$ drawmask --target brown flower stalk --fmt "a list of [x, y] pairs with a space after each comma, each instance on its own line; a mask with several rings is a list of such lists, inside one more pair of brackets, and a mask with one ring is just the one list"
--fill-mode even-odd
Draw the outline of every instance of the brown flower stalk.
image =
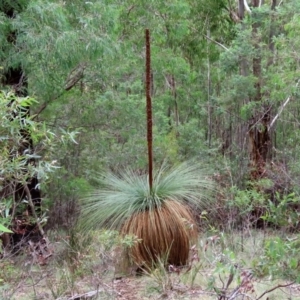
[[145, 29], [146, 47], [146, 100], [147, 106], [146, 104], [147, 118], [147, 135], [148, 157], [148, 165], [149, 183], [150, 191], [152, 190], [153, 180], [153, 153], [152, 140], [153, 142], [152, 133], [152, 113], [151, 92], [151, 62], [150, 41], [150, 34], [149, 29]]

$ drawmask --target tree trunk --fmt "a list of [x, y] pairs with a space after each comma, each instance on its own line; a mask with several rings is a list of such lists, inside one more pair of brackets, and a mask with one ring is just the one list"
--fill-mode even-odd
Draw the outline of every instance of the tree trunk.
[[[207, 131], [207, 137], [208, 147], [211, 148], [212, 132], [212, 114], [211, 95], [211, 70], [209, 52], [209, 48], [207, 43], [207, 112], [208, 110], [207, 126], [208, 130]], [[210, 39], [210, 32], [208, 28], [207, 33], [207, 35]]]
[[[170, 93], [174, 101], [174, 102], [169, 104], [167, 114], [169, 121], [169, 130], [171, 131], [173, 128], [173, 124], [175, 124], [176, 131], [179, 125], [179, 114], [177, 98], [176, 85], [176, 83], [174, 75], [170, 74], [167, 74], [165, 77], [167, 87], [170, 91]], [[174, 116], [172, 117], [172, 111]]]
[[[252, 27], [252, 39], [254, 44], [255, 52], [256, 52], [252, 63], [253, 70], [253, 74], [256, 79], [255, 86], [255, 95], [252, 101], [261, 102], [261, 109], [262, 113], [256, 110], [249, 123], [249, 139], [250, 153], [251, 179], [256, 180], [263, 178], [266, 174], [266, 167], [267, 159], [271, 149], [271, 138], [269, 133], [268, 128], [270, 121], [271, 116], [270, 111], [270, 107], [263, 103], [263, 96], [261, 91], [262, 81], [262, 75], [261, 58], [258, 33], [260, 25], [258, 21], [255, 20], [255, 15], [253, 15], [254, 21]], [[260, 1], [258, 0], [252, 0], [252, 7], [259, 7]]]

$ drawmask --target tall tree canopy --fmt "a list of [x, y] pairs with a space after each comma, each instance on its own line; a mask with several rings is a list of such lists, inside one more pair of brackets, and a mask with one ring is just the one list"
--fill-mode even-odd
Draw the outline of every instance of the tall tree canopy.
[[[166, 159], [173, 163], [193, 157], [210, 164], [211, 168], [219, 171], [230, 167], [233, 183], [242, 186], [246, 179], [259, 179], [271, 172], [272, 181], [278, 169], [291, 165], [290, 171], [298, 175], [299, 132], [298, 128], [299, 108], [297, 104], [299, 72], [298, 48], [300, 44], [297, 34], [300, 25], [297, 11], [300, 5], [297, 0], [281, 1], [186, 0], [182, 1], [98, 1], [20, 0], [0, 2], [0, 61], [1, 91], [15, 91], [21, 77], [26, 80], [26, 93], [38, 100], [30, 106], [30, 117], [38, 122], [44, 122], [55, 134], [77, 131], [76, 144], [65, 141], [50, 158], [58, 161], [61, 168], [52, 175], [51, 182], [44, 187], [45, 197], [51, 203], [63, 208], [61, 218], [66, 219], [72, 215], [76, 199], [93, 184], [95, 172], [105, 168], [115, 169], [129, 165], [139, 171], [146, 168], [146, 152], [144, 115], [145, 111], [144, 90], [145, 81], [144, 64], [144, 29], [149, 28], [152, 33], [152, 83], [151, 94], [153, 101], [154, 164]], [[22, 69], [18, 82], [6, 82], [8, 74]]]

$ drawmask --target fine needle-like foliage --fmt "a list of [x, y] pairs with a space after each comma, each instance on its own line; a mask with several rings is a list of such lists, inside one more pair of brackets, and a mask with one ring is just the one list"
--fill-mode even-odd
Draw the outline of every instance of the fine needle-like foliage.
[[100, 180], [102, 187], [96, 190], [83, 200], [82, 209], [82, 223], [85, 229], [90, 229], [98, 227], [103, 227], [120, 230], [123, 235], [128, 234], [136, 236], [143, 241], [131, 249], [131, 256], [138, 265], [149, 265], [158, 258], [169, 254], [168, 262], [177, 265], [184, 264], [188, 258], [190, 244], [197, 235], [196, 223], [189, 207], [199, 207], [209, 205], [208, 193], [213, 189], [212, 181], [207, 178], [199, 165], [191, 163], [184, 163], [169, 169], [165, 164], [154, 174], [152, 191], [149, 187], [147, 175], [140, 175], [130, 170], [125, 171], [117, 175], [110, 173], [101, 176]]

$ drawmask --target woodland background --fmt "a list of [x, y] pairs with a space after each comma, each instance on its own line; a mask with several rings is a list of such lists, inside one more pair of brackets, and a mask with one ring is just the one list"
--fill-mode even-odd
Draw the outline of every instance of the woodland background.
[[[30, 155], [37, 163], [33, 170], [37, 176], [43, 200], [42, 209], [49, 212], [48, 226], [70, 226], [78, 213], [78, 199], [96, 184], [97, 172], [107, 169], [115, 170], [129, 166], [141, 173], [147, 168], [145, 134], [145, 60], [144, 29], [149, 28], [151, 32], [152, 62], [152, 85], [155, 165], [167, 160], [171, 165], [192, 158], [203, 163], [220, 188], [217, 204], [211, 210], [223, 214], [224, 219], [210, 221], [223, 225], [228, 223], [228, 202], [237, 207], [236, 198], [241, 198], [244, 206], [267, 206], [284, 201], [293, 203], [293, 213], [298, 202], [299, 156], [299, 91], [299, 23], [300, 5], [297, 0], [275, 1], [234, 1], [230, 0], [164, 1], [1, 1], [0, 8], [0, 59], [2, 90], [35, 99], [28, 104], [26, 113], [44, 134], [31, 132], [34, 149]], [[297, 214], [292, 223], [286, 224], [296, 228], [298, 221]], [[2, 158], [3, 180], [7, 166]], [[9, 145], [2, 143], [3, 154]]]
[[[299, 170], [298, 153], [299, 125], [298, 88], [299, 78], [298, 32], [300, 24], [298, 20], [300, 8], [298, 1], [253, 1], [245, 6], [246, 1], [92, 1], [7, 1], [3, 0], [0, 7], [2, 12], [0, 25], [1, 43], [0, 55], [3, 91], [15, 90], [19, 82], [10, 83], [5, 79], [17, 69], [26, 80], [26, 93], [38, 101], [30, 107], [34, 121], [42, 123], [54, 134], [61, 136], [62, 132], [72, 132], [75, 136], [76, 143], [70, 141], [59, 144], [51, 155], [44, 148], [35, 143], [35, 151], [44, 161], [56, 161], [60, 168], [46, 175], [47, 171], [39, 170], [39, 179], [43, 196], [43, 207], [51, 210], [49, 224], [70, 225], [76, 212], [77, 200], [93, 186], [97, 172], [106, 168], [115, 170], [128, 165], [138, 171], [146, 169], [145, 116], [144, 28], [149, 28], [152, 36], [152, 91], [154, 118], [154, 141], [155, 163], [159, 164], [165, 160], [173, 164], [194, 157], [210, 169], [218, 181], [219, 185], [243, 190], [249, 188], [249, 182], [261, 181], [263, 189], [272, 194], [297, 192]], [[13, 43], [9, 37], [15, 35]]]

